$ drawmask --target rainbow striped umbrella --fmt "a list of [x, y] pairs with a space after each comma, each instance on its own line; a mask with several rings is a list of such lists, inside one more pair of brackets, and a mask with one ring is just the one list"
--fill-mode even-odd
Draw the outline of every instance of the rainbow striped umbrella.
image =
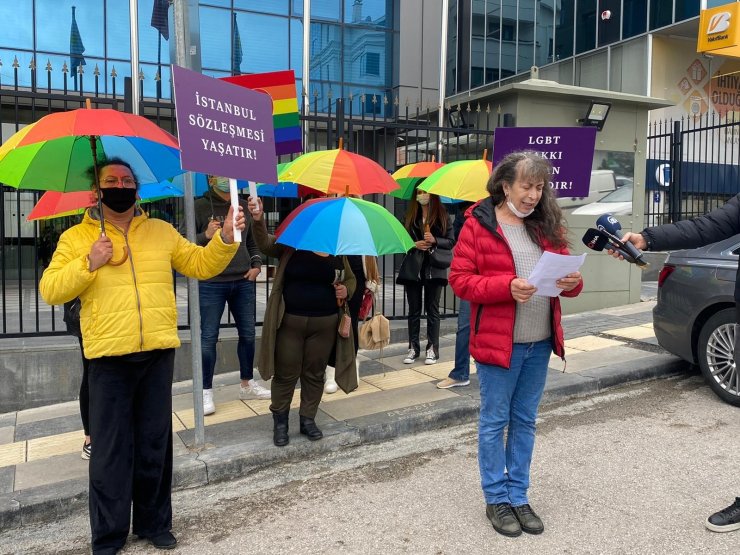
[[360, 196], [372, 193], [386, 193], [396, 190], [399, 186], [384, 168], [369, 158], [343, 150], [340, 143], [340, 149], [312, 152], [304, 154], [295, 159], [278, 177], [278, 181], [290, 181], [301, 184], [327, 194], [354, 195]]
[[298, 249], [340, 255], [371, 255], [376, 256], [395, 253], [405, 253], [414, 246], [414, 242], [404, 227], [393, 215], [380, 205], [365, 200], [347, 197], [314, 199], [304, 203], [293, 211], [279, 227], [276, 232], [277, 242]]
[[413, 198], [416, 187], [423, 181], [437, 170], [445, 165], [444, 163], [439, 163], [435, 161], [426, 161], [405, 165], [392, 174], [392, 178], [398, 182], [401, 188], [391, 192], [391, 196], [405, 200], [409, 200]]
[[486, 188], [492, 169], [492, 163], [485, 158], [488, 151], [484, 151], [483, 158], [479, 160], [465, 160], [449, 163], [436, 171], [423, 182], [418, 188], [429, 193], [460, 201], [467, 201], [476, 202], [489, 195]]

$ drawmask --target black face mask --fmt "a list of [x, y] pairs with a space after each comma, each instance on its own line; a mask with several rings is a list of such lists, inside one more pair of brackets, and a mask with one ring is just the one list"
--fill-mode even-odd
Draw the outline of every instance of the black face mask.
[[134, 204], [136, 200], [137, 190], [134, 188], [113, 187], [115, 188], [106, 188], [100, 189], [102, 196], [102, 203], [115, 212], [119, 213], [123, 213], [130, 209]]

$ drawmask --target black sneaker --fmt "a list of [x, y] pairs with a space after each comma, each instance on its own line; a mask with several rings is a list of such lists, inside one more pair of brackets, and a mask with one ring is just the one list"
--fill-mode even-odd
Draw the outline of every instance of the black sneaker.
[[711, 515], [704, 524], [710, 530], [716, 532], [730, 532], [740, 529], [740, 497], [737, 497], [732, 505], [722, 510]]
[[542, 521], [535, 512], [534, 512], [529, 504], [525, 504], [517, 507], [512, 507], [513, 512], [520, 524], [523, 532], [530, 534], [541, 534], [544, 530], [544, 526]]
[[155, 548], [160, 549], [169, 550], [175, 548], [177, 544], [177, 540], [173, 534], [169, 532], [164, 532], [154, 536], [148, 537], [138, 536], [142, 539], [147, 539]]
[[516, 537], [521, 535], [522, 529], [511, 508], [510, 504], [506, 503], [498, 504], [487, 504], [486, 509], [486, 514], [495, 530], [502, 535], [509, 537]]

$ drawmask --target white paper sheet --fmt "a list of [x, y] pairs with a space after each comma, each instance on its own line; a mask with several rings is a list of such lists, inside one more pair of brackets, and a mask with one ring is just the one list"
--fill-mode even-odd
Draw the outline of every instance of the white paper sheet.
[[531, 284], [538, 288], [535, 295], [553, 297], [557, 296], [563, 291], [556, 286], [556, 281], [571, 273], [577, 272], [580, 268], [585, 260], [586, 254], [577, 255], [562, 255], [546, 251], [544, 252], [527, 280]]
[[234, 238], [234, 242], [241, 243], [242, 239], [241, 235], [241, 231], [236, 228], [236, 218], [238, 214], [239, 202], [238, 192], [237, 187], [237, 180], [229, 178], [230, 190], [230, 195], [231, 205], [233, 209], [233, 223], [234, 225], [233, 230]]

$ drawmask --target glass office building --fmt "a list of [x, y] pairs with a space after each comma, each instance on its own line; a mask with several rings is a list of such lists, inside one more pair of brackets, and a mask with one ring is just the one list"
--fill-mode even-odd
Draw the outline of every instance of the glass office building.
[[[84, 58], [84, 90], [91, 90], [96, 68], [99, 75], [99, 92], [103, 95], [123, 95], [123, 77], [131, 75], [129, 2], [125, 0], [15, 0], [0, 2], [0, 20], [4, 23], [0, 37], [0, 77], [4, 85], [14, 82], [16, 69], [19, 87], [30, 87], [32, 78], [29, 68], [34, 62], [36, 86], [46, 88], [50, 76], [53, 89], [64, 89], [64, 63], [69, 71]], [[383, 103], [359, 105], [359, 95], [385, 95], [391, 90], [394, 36], [398, 31], [393, 0], [312, 0], [311, 5], [310, 97], [320, 110], [325, 109], [329, 98], [356, 96], [354, 111], [377, 112]], [[196, 16], [199, 23], [201, 64], [204, 73], [214, 76], [294, 69], [300, 90], [302, 80], [303, 36], [303, 0], [200, 0]], [[171, 99], [170, 73], [173, 12], [170, 6], [168, 26], [152, 24], [156, 0], [138, 0], [139, 64], [145, 98], [155, 98], [157, 94], [156, 77], [162, 75], [161, 97]], [[67, 73], [68, 90], [75, 90], [76, 71]]]
[[[532, 66], [538, 66], [540, 78], [553, 80], [565, 84], [639, 94], [649, 94], [650, 48], [648, 36], [656, 32], [666, 36], [677, 36], [684, 40], [696, 39], [696, 32], [681, 23], [699, 16], [701, 0], [449, 0], [449, 17], [446, 95], [450, 96], [495, 83], [501, 83], [521, 75], [528, 75]], [[725, 4], [731, 0], [707, 0], [707, 8]]]

